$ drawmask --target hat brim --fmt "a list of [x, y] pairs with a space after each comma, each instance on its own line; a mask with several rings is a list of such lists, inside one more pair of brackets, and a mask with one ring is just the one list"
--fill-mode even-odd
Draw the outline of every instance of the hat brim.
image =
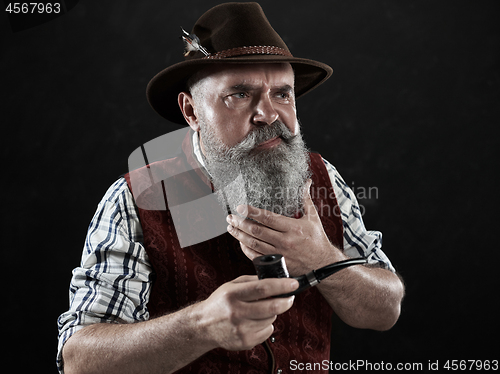
[[148, 101], [152, 108], [161, 116], [172, 122], [180, 124], [187, 124], [178, 105], [178, 94], [186, 89], [186, 82], [194, 73], [207, 66], [218, 64], [247, 64], [270, 63], [290, 63], [294, 69], [295, 77], [295, 94], [297, 98], [306, 94], [327, 80], [333, 74], [333, 69], [329, 66], [323, 63], [313, 60], [277, 55], [249, 55], [237, 57], [220, 59], [196, 59], [184, 61], [173, 65], [163, 70], [153, 77], [147, 86], [146, 93]]

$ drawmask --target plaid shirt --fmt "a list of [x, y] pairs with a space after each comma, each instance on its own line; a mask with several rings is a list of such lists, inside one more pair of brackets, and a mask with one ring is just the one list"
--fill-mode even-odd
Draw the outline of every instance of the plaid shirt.
[[[57, 362], [59, 371], [63, 374], [62, 348], [67, 339], [78, 330], [86, 326], [97, 323], [130, 323], [150, 319], [147, 307], [152, 284], [151, 275], [153, 271], [144, 247], [142, 230], [133, 197], [124, 178], [120, 178], [108, 190], [99, 204], [88, 230], [80, 266], [74, 269], [69, 291], [70, 308], [58, 318], [59, 338]], [[369, 256], [370, 262], [384, 268], [395, 271], [390, 261], [381, 249], [383, 235], [377, 231], [367, 231], [364, 225], [359, 205], [353, 192], [347, 185], [334, 167], [328, 161], [324, 160], [340, 207], [344, 230], [344, 252], [348, 257]], [[195, 152], [201, 163], [197, 138], [193, 136]]]

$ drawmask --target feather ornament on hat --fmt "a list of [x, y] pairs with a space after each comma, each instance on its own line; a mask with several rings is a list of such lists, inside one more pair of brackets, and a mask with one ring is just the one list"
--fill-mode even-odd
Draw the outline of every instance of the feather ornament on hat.
[[202, 46], [201, 46], [199, 38], [194, 34], [190, 34], [181, 27], [183, 34], [180, 38], [183, 40], [185, 48], [184, 51], [184, 57], [186, 57], [193, 53], [195, 53], [198, 51], [202, 52], [205, 56], [209, 55], [208, 51]]

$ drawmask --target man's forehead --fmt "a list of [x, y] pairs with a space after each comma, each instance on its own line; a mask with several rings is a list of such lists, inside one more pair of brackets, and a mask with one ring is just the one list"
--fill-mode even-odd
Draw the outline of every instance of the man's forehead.
[[285, 85], [289, 85], [293, 86], [294, 78], [294, 73], [290, 63], [263, 63], [261, 64], [225, 64], [208, 68], [203, 75], [214, 83], [218, 83], [227, 86], [234, 86], [236, 85], [258, 83], [264, 80], [267, 83], [280, 86]]

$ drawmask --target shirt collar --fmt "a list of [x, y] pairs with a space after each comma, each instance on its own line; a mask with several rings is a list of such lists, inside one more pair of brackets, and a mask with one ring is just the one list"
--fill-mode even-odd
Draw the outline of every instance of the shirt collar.
[[202, 153], [199, 140], [199, 132], [195, 131], [194, 131], [192, 136], [193, 150], [195, 156], [197, 160], [203, 167], [207, 172], [210, 176], [210, 174], [207, 169], [205, 163]]

